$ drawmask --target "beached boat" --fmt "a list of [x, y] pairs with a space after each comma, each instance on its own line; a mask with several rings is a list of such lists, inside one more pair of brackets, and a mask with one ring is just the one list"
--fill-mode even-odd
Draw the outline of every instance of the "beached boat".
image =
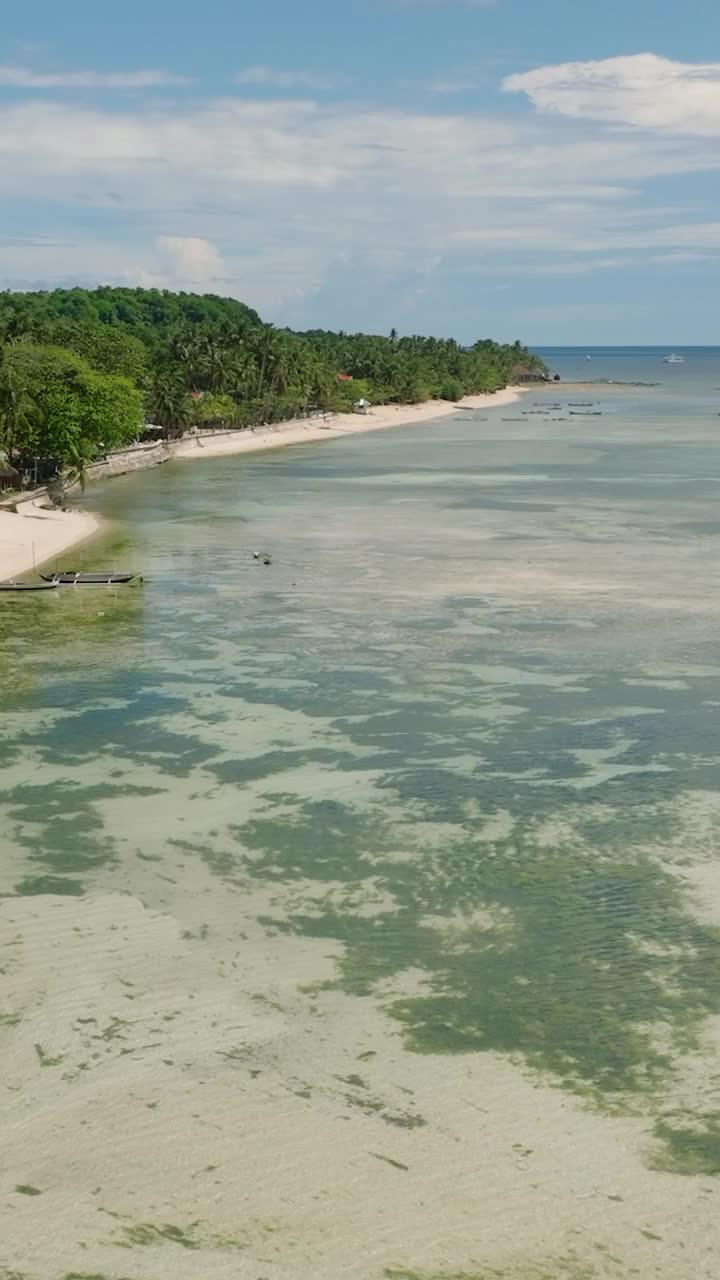
[[29, 583], [8, 581], [0, 584], [0, 591], [9, 592], [45, 591], [56, 589], [60, 584], [55, 582]]
[[106, 585], [125, 584], [133, 581], [136, 575], [131, 573], [101, 572], [62, 571], [49, 574], [40, 574], [45, 583], [57, 585]]

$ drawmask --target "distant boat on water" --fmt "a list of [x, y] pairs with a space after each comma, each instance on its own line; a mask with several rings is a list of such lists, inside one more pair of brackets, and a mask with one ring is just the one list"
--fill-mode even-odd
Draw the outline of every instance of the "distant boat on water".
[[667, 357], [663, 358], [663, 363], [668, 364], [680, 364], [685, 363], [685, 359], [683, 356], [673, 353]]

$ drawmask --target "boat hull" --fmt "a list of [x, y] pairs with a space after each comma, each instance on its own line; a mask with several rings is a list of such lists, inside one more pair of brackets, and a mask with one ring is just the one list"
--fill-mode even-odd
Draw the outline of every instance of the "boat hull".
[[87, 572], [89, 573], [65, 571], [51, 574], [40, 574], [45, 583], [59, 585], [102, 585], [125, 584], [131, 582], [136, 575], [121, 573]]

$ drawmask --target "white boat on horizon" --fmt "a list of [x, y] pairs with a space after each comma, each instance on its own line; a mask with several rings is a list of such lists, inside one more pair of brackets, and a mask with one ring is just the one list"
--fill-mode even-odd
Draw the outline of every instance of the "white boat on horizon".
[[678, 364], [685, 363], [685, 359], [683, 356], [673, 353], [670, 356], [663, 358], [663, 363], [668, 364]]

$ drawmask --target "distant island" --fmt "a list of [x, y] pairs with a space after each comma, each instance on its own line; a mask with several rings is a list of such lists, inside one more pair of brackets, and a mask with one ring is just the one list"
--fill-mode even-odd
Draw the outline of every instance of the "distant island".
[[87, 463], [142, 436], [148, 424], [165, 439], [175, 439], [191, 429], [252, 427], [325, 412], [344, 412], [365, 401], [375, 404], [415, 404], [434, 399], [449, 401], [506, 387], [515, 369], [543, 372], [543, 362], [520, 343], [501, 344], [485, 338], [466, 348], [454, 340], [417, 336], [351, 334], [317, 330], [299, 333], [265, 324], [254, 310], [238, 300], [216, 296], [103, 286], [92, 290], [76, 288], [46, 292], [0, 293], [0, 449], [5, 470], [21, 484], [68, 473], [81, 477]]

